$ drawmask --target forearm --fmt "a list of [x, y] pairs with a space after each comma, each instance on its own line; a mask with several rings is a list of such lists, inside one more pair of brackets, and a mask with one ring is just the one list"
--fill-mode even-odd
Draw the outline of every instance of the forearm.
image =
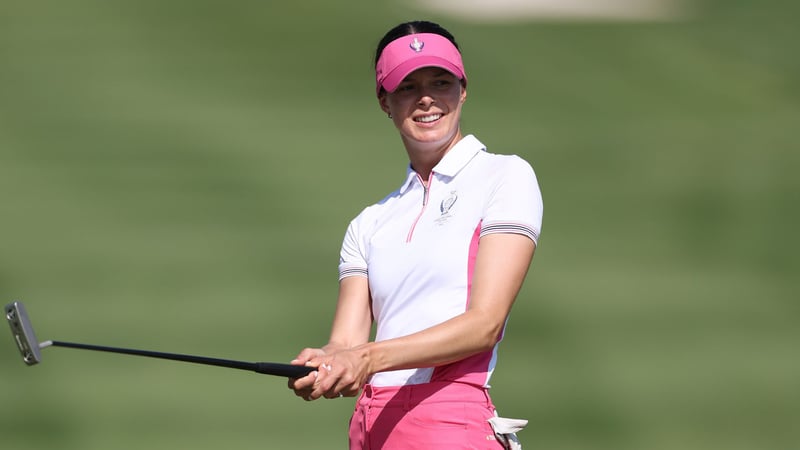
[[367, 343], [354, 349], [367, 363], [370, 373], [411, 368], [437, 366], [460, 360], [475, 354], [491, 349], [497, 342], [505, 320], [505, 316], [488, 320], [482, 311], [470, 310], [438, 325], [410, 335], [378, 342]]
[[366, 278], [354, 276], [341, 280], [339, 290], [339, 296], [328, 343], [322, 348], [327, 354], [349, 349], [368, 342], [372, 325], [372, 312], [370, 303], [368, 282]]

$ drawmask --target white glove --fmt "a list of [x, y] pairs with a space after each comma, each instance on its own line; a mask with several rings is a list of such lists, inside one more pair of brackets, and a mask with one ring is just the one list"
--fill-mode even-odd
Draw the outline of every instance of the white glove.
[[494, 431], [497, 438], [504, 446], [508, 450], [521, 450], [522, 447], [515, 433], [522, 430], [528, 424], [528, 420], [497, 417], [493, 417], [487, 420]]

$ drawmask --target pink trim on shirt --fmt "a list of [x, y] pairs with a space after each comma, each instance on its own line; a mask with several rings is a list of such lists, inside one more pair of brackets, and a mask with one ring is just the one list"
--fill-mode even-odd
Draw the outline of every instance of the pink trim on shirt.
[[418, 174], [417, 177], [424, 189], [423, 200], [422, 206], [419, 213], [414, 221], [411, 226], [406, 238], [407, 243], [411, 242], [416, 226], [423, 215], [425, 211], [428, 202], [430, 190], [430, 185], [434, 177], [432, 176], [429, 177], [430, 182], [426, 185], [426, 184]]
[[[432, 373], [430, 381], [457, 381], [467, 383], [478, 386], [486, 386], [489, 376], [489, 372], [495, 350], [480, 353], [450, 364], [436, 367]], [[465, 300], [465, 311], [469, 305], [471, 294], [471, 289], [478, 249], [481, 231], [481, 222], [479, 222], [472, 237], [469, 248], [468, 263], [468, 273], [467, 296]]]

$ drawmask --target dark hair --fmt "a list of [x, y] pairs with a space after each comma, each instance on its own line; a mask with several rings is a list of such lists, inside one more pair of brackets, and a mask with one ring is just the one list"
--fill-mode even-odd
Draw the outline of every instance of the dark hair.
[[428, 21], [409, 21], [398, 25], [387, 32], [379, 43], [376, 50], [374, 64], [376, 66], [385, 47], [394, 40], [406, 35], [422, 33], [429, 33], [441, 35], [451, 41], [456, 48], [460, 50], [452, 34], [441, 26], [439, 24]]

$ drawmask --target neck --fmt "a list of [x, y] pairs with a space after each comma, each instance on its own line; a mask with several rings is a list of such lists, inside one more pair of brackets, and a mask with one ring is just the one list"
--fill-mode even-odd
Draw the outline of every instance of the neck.
[[421, 143], [403, 138], [404, 143], [412, 169], [417, 173], [426, 185], [434, 167], [438, 164], [448, 151], [460, 141], [462, 137], [460, 130], [459, 130], [445, 142], [427, 143]]

